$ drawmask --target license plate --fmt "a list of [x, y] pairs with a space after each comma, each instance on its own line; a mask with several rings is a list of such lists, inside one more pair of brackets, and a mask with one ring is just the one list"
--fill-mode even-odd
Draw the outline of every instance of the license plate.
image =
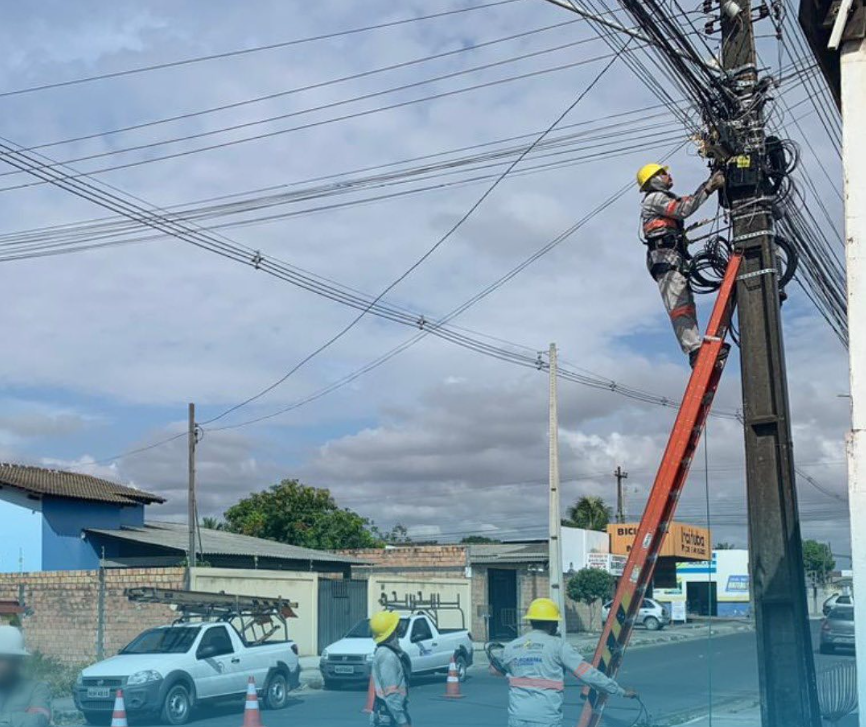
[[344, 666], [338, 665], [334, 667], [334, 673], [339, 674], [353, 674], [355, 669], [351, 666]]
[[91, 687], [87, 689], [87, 697], [90, 699], [109, 699], [111, 696], [111, 691], [109, 687]]

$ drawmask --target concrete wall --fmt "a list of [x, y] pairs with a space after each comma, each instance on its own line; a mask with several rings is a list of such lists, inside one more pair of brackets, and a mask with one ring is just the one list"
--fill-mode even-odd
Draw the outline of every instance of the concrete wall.
[[428, 599], [434, 594], [444, 601], [455, 601], [459, 597], [465, 616], [465, 627], [460, 612], [443, 610], [438, 613], [439, 625], [444, 628], [470, 628], [472, 613], [472, 591], [470, 579], [464, 578], [430, 578], [371, 573], [368, 580], [368, 611], [370, 615], [380, 610], [379, 599], [384, 592], [391, 599], [395, 591], [398, 599], [421, 593], [423, 598]]
[[607, 533], [563, 526], [561, 530], [562, 538], [562, 564], [565, 572], [580, 570], [587, 566], [587, 556], [589, 552], [604, 553], [609, 553], [609, 537]]
[[0, 550], [0, 573], [33, 572], [42, 570], [42, 559], [43, 555], [42, 534], [43, 523], [41, 501], [29, 499], [22, 493], [4, 487], [0, 492]]
[[279, 597], [298, 604], [296, 611], [298, 618], [289, 620], [289, 637], [296, 642], [302, 656], [317, 654], [318, 612], [318, 574], [313, 572], [226, 569], [220, 568], [197, 568], [193, 570], [192, 590], [270, 597]]

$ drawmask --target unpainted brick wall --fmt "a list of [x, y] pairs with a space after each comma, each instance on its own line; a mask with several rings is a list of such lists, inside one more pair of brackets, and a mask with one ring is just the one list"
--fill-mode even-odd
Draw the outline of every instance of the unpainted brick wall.
[[[29, 649], [57, 659], [64, 663], [76, 665], [96, 661], [97, 654], [99, 571], [61, 571], [15, 574], [0, 574], [0, 600], [17, 599], [23, 585], [24, 603], [33, 610], [33, 615], [25, 618], [23, 624]], [[184, 572], [183, 568], [110, 569], [105, 571], [105, 601], [104, 652], [106, 657], [114, 654], [145, 629], [172, 622], [177, 615], [167, 607], [132, 603], [124, 596], [124, 589], [144, 586], [183, 588]]]
[[[459, 545], [428, 545], [426, 546], [405, 546], [381, 549], [360, 549], [335, 551], [339, 554], [358, 558], [369, 562], [374, 569], [391, 569], [405, 571], [413, 570], [435, 573], [445, 570], [454, 571], [463, 569], [467, 564], [467, 547]], [[354, 570], [363, 571], [363, 566]]]

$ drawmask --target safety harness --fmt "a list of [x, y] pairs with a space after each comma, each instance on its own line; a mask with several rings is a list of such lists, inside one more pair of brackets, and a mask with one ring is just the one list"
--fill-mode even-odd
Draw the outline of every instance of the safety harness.
[[[676, 252], [681, 260], [678, 266], [667, 262], [654, 263], [651, 267], [650, 273], [656, 279], [673, 269], [678, 269], [682, 274], [687, 275], [690, 267], [689, 262], [691, 258], [689, 254], [684, 222], [673, 218], [659, 215], [645, 222], [642, 227], [643, 236], [642, 241], [647, 247], [648, 253], [663, 250], [671, 250]], [[670, 200], [669, 208], [673, 207], [681, 201], [679, 197], [669, 191], [656, 189], [648, 192], [645, 198], [650, 194], [662, 194]]]

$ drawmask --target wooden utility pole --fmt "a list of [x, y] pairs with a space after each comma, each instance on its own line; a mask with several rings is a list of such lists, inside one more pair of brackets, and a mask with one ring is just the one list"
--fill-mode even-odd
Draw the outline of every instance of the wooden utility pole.
[[189, 537], [188, 546], [188, 587], [192, 588], [192, 570], [196, 565], [196, 556], [197, 514], [195, 485], [196, 467], [196, 435], [195, 404], [190, 402], [188, 410], [188, 533]]
[[617, 482], [617, 500], [616, 521], [621, 524], [625, 522], [624, 505], [623, 480], [628, 478], [628, 473], [622, 470], [621, 466], [618, 466], [614, 472]]
[[549, 569], [550, 597], [558, 606], [562, 615], [560, 626], [560, 633], [564, 638], [566, 631], [565, 604], [562, 583], [563, 568], [562, 563], [561, 533], [560, 484], [558, 436], [557, 346], [552, 343], [549, 349], [549, 519]]
[[725, 0], [720, 4], [723, 54], [722, 61], [745, 113], [731, 124], [741, 147], [726, 167], [726, 190], [733, 226], [733, 244], [744, 255], [737, 286], [737, 298], [740, 338], [749, 524], [749, 545], [751, 585], [756, 617], [761, 711], [763, 727], [821, 727], [802, 556], [781, 317], [772, 211], [773, 196], [768, 187], [764, 171], [767, 154], [750, 0]]

